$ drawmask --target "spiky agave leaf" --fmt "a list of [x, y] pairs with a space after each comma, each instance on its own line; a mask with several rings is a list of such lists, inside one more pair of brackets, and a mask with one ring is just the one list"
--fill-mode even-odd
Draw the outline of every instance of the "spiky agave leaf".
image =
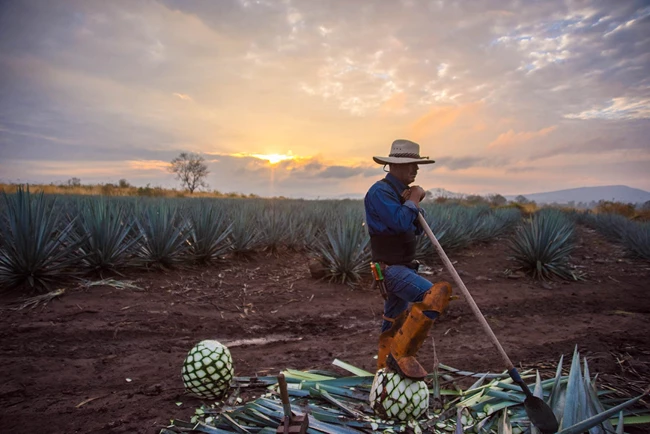
[[231, 245], [233, 253], [239, 256], [249, 256], [259, 245], [260, 233], [255, 216], [260, 209], [256, 204], [247, 202], [240, 202], [231, 208], [229, 218], [232, 223], [230, 238]]
[[302, 208], [291, 210], [288, 220], [288, 228], [286, 242], [287, 248], [293, 251], [298, 251], [306, 249], [313, 245], [316, 239], [316, 235], [318, 231], [318, 227], [315, 223], [312, 213], [308, 212], [308, 209]]
[[65, 214], [57, 206], [56, 199], [49, 199], [42, 192], [34, 195], [26, 188], [20, 186], [14, 194], [2, 193], [4, 209], [0, 226], [3, 241], [0, 247], [0, 287], [13, 288], [25, 285], [33, 289], [48, 290], [51, 284], [64, 277], [73, 274], [71, 267], [80, 257], [75, 253], [80, 241], [72, 240], [71, 233], [74, 227], [75, 218], [66, 223], [64, 219]]
[[585, 219], [585, 223], [590, 227], [595, 229], [610, 240], [616, 242], [621, 242], [630, 226], [634, 225], [634, 222], [619, 214], [611, 213], [604, 213], [600, 214], [588, 214]]
[[134, 248], [140, 237], [140, 233], [135, 226], [134, 216], [125, 209], [122, 205], [104, 197], [83, 200], [80, 205], [77, 222], [74, 234], [80, 241], [79, 250], [84, 254], [81, 262], [82, 266], [90, 271], [101, 273], [108, 271], [115, 271], [127, 265], [133, 252]]
[[[477, 216], [482, 211], [477, 208], [454, 204], [426, 204], [422, 206], [425, 212], [425, 219], [439, 242], [445, 251], [452, 251], [464, 248], [471, 244], [473, 240], [472, 235]], [[423, 234], [418, 237], [416, 249], [416, 258], [430, 263], [436, 257], [435, 252], [430, 240], [426, 235]]]
[[475, 223], [472, 232], [472, 238], [477, 241], [488, 241], [502, 235], [521, 220], [521, 210], [514, 208], [504, 208], [502, 209], [489, 210], [482, 215], [475, 219]]
[[650, 222], [633, 222], [628, 225], [627, 229], [624, 234], [622, 240], [625, 247], [633, 256], [645, 259], [650, 259]]
[[201, 203], [200, 205], [190, 209], [187, 216], [190, 231], [188, 236], [189, 252], [196, 262], [206, 263], [211, 261], [228, 252], [231, 247], [230, 242], [228, 238], [231, 232], [232, 224], [227, 221], [224, 208], [213, 203]]
[[285, 245], [289, 237], [289, 215], [282, 210], [278, 205], [273, 204], [272, 206], [264, 210], [258, 221], [258, 226], [260, 230], [260, 244], [264, 250], [274, 255], [277, 255], [281, 246]]
[[321, 256], [321, 261], [325, 269], [325, 275], [329, 280], [354, 286], [361, 280], [362, 276], [369, 273], [368, 265], [370, 261], [369, 237], [359, 213], [350, 211], [336, 220], [326, 229], [326, 240], [319, 240], [316, 244], [317, 253]]
[[574, 224], [559, 212], [555, 213], [548, 212], [534, 215], [523, 224], [511, 240], [510, 247], [514, 258], [520, 265], [522, 269], [530, 274], [535, 278], [545, 280], [554, 277], [558, 277], [569, 280], [578, 278], [568, 266], [568, 258], [575, 246], [571, 241], [574, 231]]
[[146, 265], [156, 265], [164, 267], [170, 267], [182, 261], [182, 256], [186, 251], [188, 247], [186, 242], [188, 234], [187, 225], [180, 215], [176, 207], [165, 201], [158, 201], [145, 207], [136, 222], [142, 235], [138, 244], [137, 254]]

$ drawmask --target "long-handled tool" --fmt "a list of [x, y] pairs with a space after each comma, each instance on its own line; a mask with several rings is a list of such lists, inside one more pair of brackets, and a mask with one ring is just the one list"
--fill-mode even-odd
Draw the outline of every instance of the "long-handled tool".
[[309, 426], [308, 415], [295, 415], [291, 410], [291, 406], [288, 395], [287, 384], [283, 373], [278, 374], [278, 381], [283, 408], [284, 416], [275, 433], [292, 434], [305, 434]]
[[558, 431], [559, 425], [552, 410], [542, 399], [535, 397], [521, 377], [503, 348], [483, 315], [446, 254], [442, 248], [422, 214], [418, 214], [418, 220], [421, 226], [431, 241], [444, 264], [448, 272], [449, 272], [467, 300], [474, 314], [498, 351], [503, 361], [507, 367], [508, 373], [515, 383], [521, 387], [526, 396], [524, 403], [525, 410], [532, 424], [536, 426], [544, 434], [552, 434]]

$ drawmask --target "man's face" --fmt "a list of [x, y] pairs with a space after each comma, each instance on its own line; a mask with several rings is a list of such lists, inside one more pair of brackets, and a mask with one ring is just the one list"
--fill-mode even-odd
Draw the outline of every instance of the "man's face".
[[410, 163], [408, 164], [403, 164], [395, 165], [391, 166], [390, 171], [399, 179], [405, 184], [408, 185], [414, 182], [419, 168], [416, 163]]

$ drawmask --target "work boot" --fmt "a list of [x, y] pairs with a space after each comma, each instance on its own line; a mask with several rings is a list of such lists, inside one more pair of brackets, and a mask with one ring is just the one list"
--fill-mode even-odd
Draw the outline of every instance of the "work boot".
[[406, 319], [407, 313], [405, 310], [396, 319], [389, 319], [384, 317], [387, 321], [392, 322], [391, 327], [387, 330], [381, 333], [379, 337], [379, 343], [377, 365], [377, 370], [383, 369], [386, 365], [386, 359], [390, 351], [391, 346], [394, 337]]
[[422, 301], [413, 304], [406, 319], [399, 330], [392, 339], [388, 361], [389, 366], [404, 376], [416, 380], [420, 380], [425, 378], [427, 374], [426, 370], [422, 367], [415, 357], [427, 336], [429, 331], [435, 320], [448, 306], [452, 292], [451, 284], [444, 282], [439, 282], [426, 292]]

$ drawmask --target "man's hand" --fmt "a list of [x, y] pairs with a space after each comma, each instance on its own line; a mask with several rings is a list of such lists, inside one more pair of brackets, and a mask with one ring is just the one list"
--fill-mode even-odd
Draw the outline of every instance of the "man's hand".
[[425, 198], [426, 194], [425, 190], [421, 187], [416, 185], [413, 186], [412, 185], [408, 191], [410, 192], [409, 196], [409, 199], [413, 201], [416, 205], [418, 204]]

